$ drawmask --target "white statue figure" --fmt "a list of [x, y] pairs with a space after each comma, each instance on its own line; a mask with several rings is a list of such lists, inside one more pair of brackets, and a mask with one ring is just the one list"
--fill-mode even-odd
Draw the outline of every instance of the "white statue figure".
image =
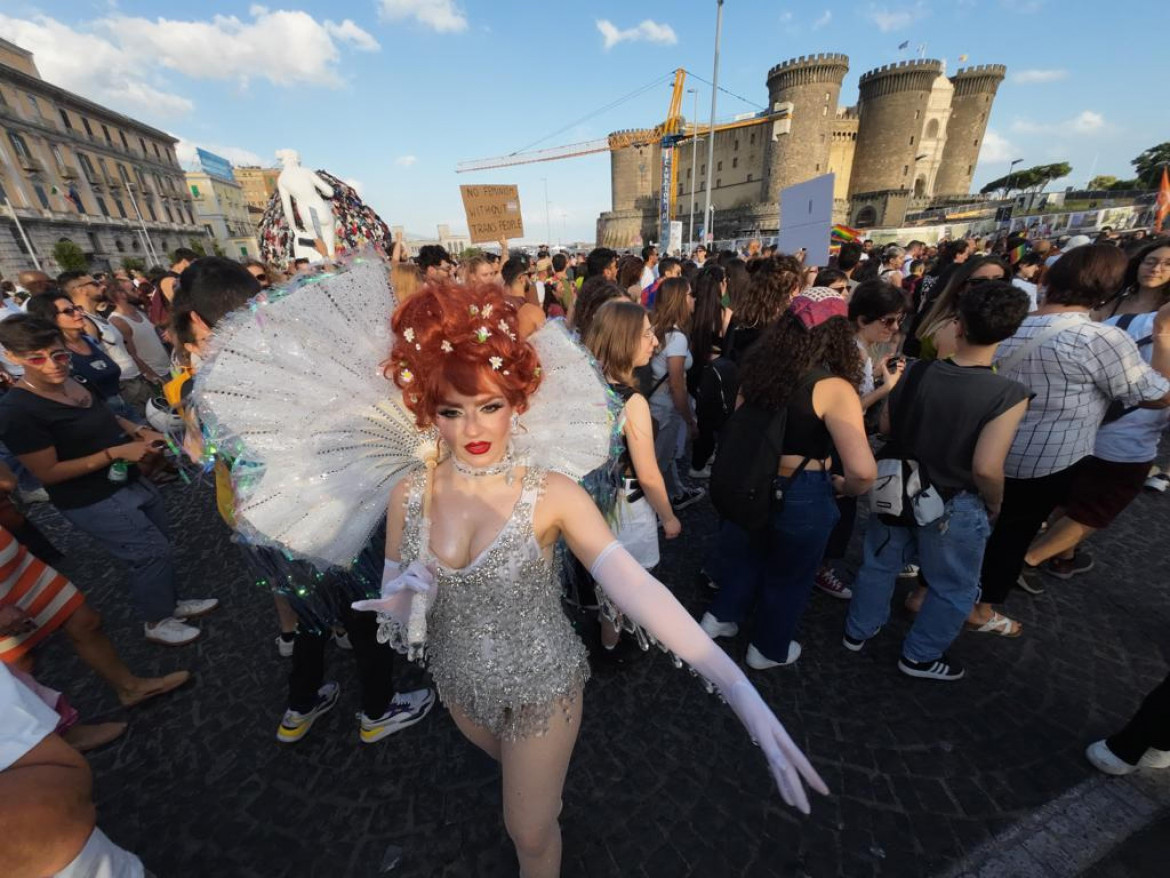
[[[306, 258], [313, 263], [323, 262], [324, 258], [315, 245], [315, 239], [321, 239], [330, 259], [335, 255], [335, 240], [334, 217], [331, 201], [334, 189], [315, 172], [301, 166], [299, 153], [289, 148], [275, 152], [283, 168], [276, 183], [285, 217], [292, 234], [292, 255], [294, 259]], [[292, 201], [296, 202], [297, 214], [293, 211]], [[301, 222], [296, 221], [298, 214]]]

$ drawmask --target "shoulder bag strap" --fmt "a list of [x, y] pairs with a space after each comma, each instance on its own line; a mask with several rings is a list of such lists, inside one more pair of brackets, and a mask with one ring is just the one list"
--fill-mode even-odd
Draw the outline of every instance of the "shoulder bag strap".
[[996, 362], [996, 371], [1001, 374], [1015, 368], [1030, 354], [1045, 343], [1070, 327], [1068, 320], [1064, 317], [1058, 317], [1056, 321], [1045, 328], [1022, 344], [1019, 348], [1007, 357]]

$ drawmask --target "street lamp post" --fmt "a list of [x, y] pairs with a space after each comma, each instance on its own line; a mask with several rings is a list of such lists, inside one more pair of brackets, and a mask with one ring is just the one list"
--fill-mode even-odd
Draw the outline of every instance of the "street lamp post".
[[690, 183], [690, 201], [688, 243], [688, 250], [694, 252], [694, 221], [695, 199], [697, 184], [697, 168], [698, 126], [697, 120], [698, 108], [698, 90], [693, 88], [686, 91], [694, 95], [692, 123], [694, 127], [692, 143], [692, 163]]
[[548, 191], [548, 186], [547, 177], [542, 178], [544, 184], [544, 188], [546, 215], [546, 239], [549, 244], [545, 246], [550, 246], [552, 238], [551, 231], [551, 224]]
[[[714, 176], [714, 159], [715, 123], [717, 104], [719, 61], [719, 52], [724, 0], [717, 0], [717, 13], [712, 85], [712, 94], [710, 120], [708, 135], [708, 155], [704, 215], [705, 221], [713, 215], [711, 206], [712, 194], [712, 183]], [[713, 227], [708, 227], [703, 231], [714, 239]]]
[[1007, 179], [1007, 183], [1005, 187], [1005, 192], [1010, 195], [1014, 171], [1014, 167], [1018, 164], [1022, 163], [1023, 159], [1019, 158], [1011, 161], [1009, 167], [1009, 174]]

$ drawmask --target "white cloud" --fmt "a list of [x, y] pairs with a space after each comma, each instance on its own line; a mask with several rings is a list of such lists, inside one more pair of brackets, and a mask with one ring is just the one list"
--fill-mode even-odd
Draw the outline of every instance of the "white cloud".
[[831, 10], [826, 9], [821, 16], [816, 19], [811, 26], [813, 30], [818, 30], [828, 26], [832, 20], [832, 14]]
[[266, 162], [257, 153], [240, 147], [226, 146], [191, 140], [172, 132], [167, 132], [178, 138], [178, 142], [175, 146], [176, 156], [180, 164], [184, 167], [198, 163], [196, 149], [200, 148], [226, 159], [234, 166], [241, 166], [245, 165], [262, 166], [270, 165], [271, 161]]
[[1036, 122], [1030, 119], [1017, 119], [1013, 122], [1011, 127], [1013, 131], [1026, 134], [1075, 134], [1086, 135], [1102, 133], [1107, 127], [1106, 119], [1102, 114], [1089, 110], [1084, 110], [1072, 118], [1053, 123]]
[[904, 29], [929, 14], [929, 8], [920, 0], [911, 6], [905, 6], [893, 8], [871, 4], [865, 16], [879, 28], [883, 33]]
[[794, 19], [794, 14], [790, 11], [785, 11], [780, 14], [780, 23], [786, 25], [791, 24]]
[[95, 23], [137, 59], [141, 70], [155, 64], [197, 79], [237, 80], [244, 85], [254, 76], [278, 85], [310, 84], [337, 87], [344, 82], [336, 67], [340, 57], [338, 42], [352, 44], [365, 51], [378, 48], [372, 37], [348, 20], [339, 25], [320, 22], [303, 11], [270, 10], [256, 4], [248, 9], [253, 21], [245, 22], [235, 16], [216, 15], [209, 21], [183, 21], [160, 18], [154, 20], [118, 15]]
[[364, 51], [378, 51], [381, 47], [374, 37], [349, 19], [345, 19], [340, 24], [330, 21], [324, 22], [324, 28], [328, 34], [339, 41], [349, 43], [359, 50]]
[[1105, 126], [1105, 120], [1102, 114], [1086, 110], [1077, 115], [1069, 124], [1073, 131], [1084, 134], [1096, 132], [1102, 130]]
[[410, 167], [417, 163], [417, 157], [413, 155], [405, 155], [395, 158], [395, 164], [402, 167]]
[[1068, 71], [1064, 69], [1025, 69], [1012, 74], [1011, 81], [1020, 84], [1038, 84], [1049, 83], [1064, 80], [1069, 76]]
[[984, 134], [983, 141], [978, 158], [980, 162], [990, 162], [994, 163], [1011, 161], [1018, 156], [1018, 151], [1008, 140], [993, 129], [988, 128]]
[[38, 15], [31, 19], [19, 19], [0, 14], [0, 34], [33, 53], [39, 70], [47, 81], [90, 98], [104, 105], [136, 115], [148, 114], [156, 118], [181, 117], [194, 111], [192, 100], [161, 88], [149, 74], [149, 65], [109, 40], [95, 34], [79, 32], [48, 16]]
[[671, 25], [658, 23], [648, 19], [634, 27], [623, 30], [618, 28], [608, 20], [602, 19], [596, 21], [596, 25], [604, 40], [604, 47], [607, 51], [622, 42], [635, 42], [642, 41], [667, 45], [674, 45], [679, 41]]
[[440, 33], [461, 32], [467, 29], [469, 21], [453, 0], [380, 0], [379, 7], [381, 17], [388, 21], [413, 20]]

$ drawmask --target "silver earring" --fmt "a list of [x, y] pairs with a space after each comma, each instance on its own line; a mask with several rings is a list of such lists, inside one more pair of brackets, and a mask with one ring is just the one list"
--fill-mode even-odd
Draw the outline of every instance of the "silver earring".
[[513, 413], [511, 420], [511, 428], [512, 432], [517, 432], [520, 427], [520, 421], [518, 413]]

